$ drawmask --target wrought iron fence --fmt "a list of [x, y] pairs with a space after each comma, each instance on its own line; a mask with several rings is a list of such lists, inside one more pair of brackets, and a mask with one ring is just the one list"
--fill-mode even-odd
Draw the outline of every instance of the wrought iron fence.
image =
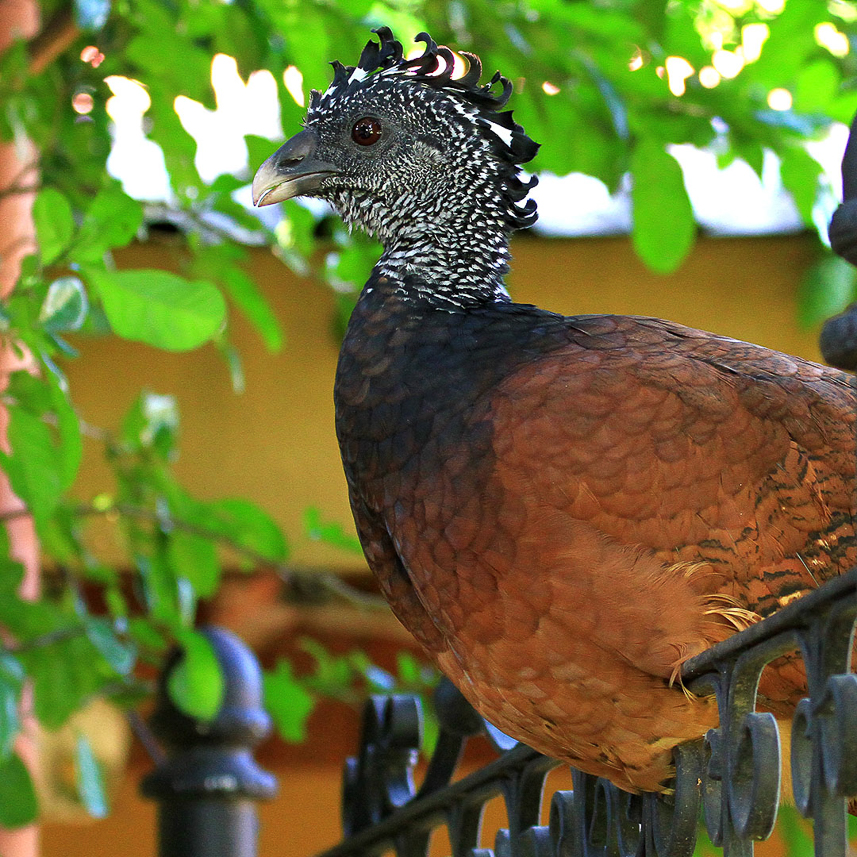
[[491, 857], [492, 850], [479, 847], [480, 818], [487, 801], [500, 794], [505, 802], [509, 827], [498, 832], [492, 854], [501, 857], [690, 857], [695, 845], [701, 807], [709, 837], [729, 857], [752, 854], [753, 842], [770, 836], [778, 811], [782, 744], [774, 715], [755, 710], [757, 687], [765, 666], [792, 652], [800, 654], [807, 673], [809, 696], [800, 702], [794, 716], [790, 762], [796, 807], [814, 822], [816, 855], [844, 857], [847, 850], [847, 796], [857, 794], [857, 676], [848, 673], [857, 611], [857, 572], [856, 568], [688, 662], [681, 674], [686, 687], [695, 692], [716, 694], [721, 723], [700, 741], [677, 748], [674, 793], [630, 795], [604, 780], [573, 770], [573, 790], [555, 792], [550, 799], [550, 824], [540, 825], [545, 775], [559, 764], [521, 744], [510, 748], [496, 732], [492, 734], [503, 754], [495, 761], [455, 783], [452, 778], [465, 741], [486, 726], [451, 685], [443, 685], [436, 702], [441, 734], [420, 788], [413, 783], [418, 748], [420, 713], [417, 700], [411, 697], [372, 698], [365, 709], [359, 754], [346, 763], [343, 796], [344, 840], [321, 857], [371, 857], [392, 851], [399, 857], [425, 857], [433, 829], [446, 826], [453, 857]]
[[[541, 825], [545, 778], [559, 763], [507, 738], [484, 722], [450, 683], [441, 684], [434, 700], [441, 731], [420, 785], [414, 784], [422, 717], [418, 699], [408, 696], [372, 697], [365, 707], [359, 753], [345, 765], [342, 809], [344, 840], [319, 857], [372, 857], [393, 851], [398, 857], [426, 857], [434, 830], [446, 827], [453, 857], [690, 857], [694, 850], [701, 811], [711, 841], [729, 857], [752, 855], [753, 842], [769, 836], [776, 818], [780, 794], [781, 744], [777, 722], [771, 714], [755, 710], [758, 683], [766, 664], [792, 652], [803, 659], [810, 691], [794, 713], [790, 762], [796, 807], [814, 822], [816, 855], [844, 857], [847, 850], [847, 796], [857, 794], [857, 677], [849, 672], [857, 607], [857, 568], [686, 663], [681, 679], [692, 692], [717, 695], [721, 723], [701, 740], [677, 748], [674, 792], [666, 795], [631, 795], [598, 778], [572, 770], [573, 789], [556, 791], [549, 799], [549, 825]], [[252, 761], [252, 748], [270, 727], [261, 705], [258, 667], [251, 653], [233, 635], [214, 629], [208, 631], [227, 678], [227, 697], [216, 721], [201, 725], [176, 712], [163, 692], [153, 725], [171, 751], [144, 782], [144, 793], [158, 801], [161, 857], [253, 857], [256, 853], [256, 801], [271, 797], [276, 783]], [[485, 731], [500, 754], [496, 760], [457, 781], [453, 779], [467, 740]], [[504, 802], [509, 826], [498, 832], [492, 849], [480, 847], [480, 825], [486, 803], [499, 795]]]

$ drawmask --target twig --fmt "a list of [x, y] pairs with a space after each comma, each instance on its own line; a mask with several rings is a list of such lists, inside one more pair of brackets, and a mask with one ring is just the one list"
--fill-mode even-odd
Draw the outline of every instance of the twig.
[[151, 203], [146, 206], [147, 219], [159, 215], [169, 222], [180, 227], [187, 224], [182, 224], [181, 219], [185, 220], [202, 232], [206, 232], [210, 235], [225, 241], [234, 241], [235, 235], [227, 229], [204, 219], [204, 214], [192, 209], [176, 208], [168, 205], [156, 203]]
[[174, 529], [219, 543], [257, 564], [274, 570], [284, 582], [296, 589], [303, 578], [357, 607], [371, 609], [388, 609], [385, 599], [362, 591], [346, 583], [335, 574], [314, 572], [310, 575], [302, 575], [285, 563], [273, 559], [220, 533], [215, 532], [183, 520], [165, 516], [155, 511], [125, 503], [116, 503], [104, 508], [96, 508], [90, 505], [79, 505], [74, 511], [79, 515], [101, 515], [117, 513], [128, 518], [147, 521], [162, 527]]
[[[224, 535], [186, 521], [164, 515], [152, 510], [120, 502], [103, 507], [86, 504], [77, 505], [73, 511], [78, 517], [117, 514], [127, 518], [146, 521], [168, 529], [174, 529], [218, 543], [261, 566], [273, 569], [284, 582], [294, 589], [299, 589], [306, 583], [318, 587], [358, 608], [377, 610], [387, 610], [387, 602], [382, 598], [362, 591], [346, 583], [334, 573], [316, 572], [301, 574], [285, 563], [273, 559]], [[31, 515], [29, 508], [18, 508], [0, 514], [0, 523]]]
[[28, 51], [30, 58], [30, 72], [35, 75], [39, 74], [68, 48], [80, 34], [80, 30], [74, 20], [72, 4], [63, 4], [44, 26], [41, 30], [28, 44]]
[[82, 435], [91, 439], [97, 440], [109, 446], [114, 447], [116, 443], [115, 437], [111, 432], [107, 430], [87, 422], [79, 417], [79, 423]]
[[166, 761], [166, 755], [157, 741], [151, 729], [136, 710], [130, 708], [126, 713], [127, 720], [132, 731], [154, 764], [158, 767]]
[[0, 199], [15, 195], [21, 195], [33, 193], [37, 193], [42, 188], [41, 184], [28, 185], [24, 186], [14, 184], [4, 189], [0, 190]]
[[75, 626], [60, 629], [38, 636], [24, 642], [2, 645], [3, 650], [12, 654], [18, 654], [43, 648], [77, 638], [86, 635], [86, 630], [84, 626]]
[[[104, 511], [114, 511], [126, 517], [149, 521], [163, 527], [172, 528], [207, 539], [221, 543], [238, 554], [258, 564], [275, 570], [284, 582], [294, 586], [298, 576], [292, 568], [230, 538], [186, 521], [162, 515], [152, 510], [125, 503], [116, 503]], [[314, 573], [312, 577], [313, 582], [317, 582], [330, 592], [357, 606], [375, 609], [386, 609], [386, 602], [376, 596], [362, 592], [346, 583], [334, 574], [320, 574]], [[81, 511], [85, 514], [90, 507], [82, 507]], [[96, 513], [104, 513], [100, 510], [91, 509]]]
[[12, 179], [9, 186], [14, 187], [20, 186], [20, 185], [28, 174], [33, 173], [37, 178], [40, 170], [40, 158], [34, 157], [33, 159], [23, 164], [17, 174]]
[[[13, 195], [37, 192], [41, 186], [38, 181], [39, 177], [40, 158], [34, 158], [23, 165], [16, 175], [12, 178], [7, 187], [0, 190], [0, 199]], [[33, 180], [28, 184], [24, 184], [25, 180], [31, 176]]]

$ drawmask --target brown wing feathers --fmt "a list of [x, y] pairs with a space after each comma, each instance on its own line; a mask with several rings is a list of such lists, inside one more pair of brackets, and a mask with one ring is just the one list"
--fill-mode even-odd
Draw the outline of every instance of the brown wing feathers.
[[[703, 732], [713, 717], [708, 704], [687, 700], [672, 684], [682, 661], [854, 563], [854, 394], [847, 376], [772, 352], [652, 320], [624, 318], [581, 318], [553, 322], [549, 337], [510, 367], [499, 364], [478, 382], [456, 384], [455, 400], [434, 399], [435, 443], [411, 451], [415, 481], [394, 480], [400, 492], [395, 511], [382, 502], [379, 511], [395, 538], [402, 569], [387, 587], [401, 616], [486, 716], [545, 751], [612, 778], [626, 788], [654, 788], [669, 772], [669, 746]], [[783, 663], [783, 674], [771, 676], [763, 689], [773, 707], [793, 695], [800, 670]], [[487, 421], [490, 428], [485, 449], [467, 431]], [[491, 327], [483, 328], [480, 348], [491, 356]], [[412, 587], [407, 597], [395, 596], [392, 586]], [[384, 580], [390, 568], [375, 565]], [[429, 642], [428, 625], [439, 631]]]

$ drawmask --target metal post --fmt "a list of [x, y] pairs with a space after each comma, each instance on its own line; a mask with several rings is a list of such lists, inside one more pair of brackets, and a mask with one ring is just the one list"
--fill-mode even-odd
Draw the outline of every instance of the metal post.
[[252, 652], [234, 635], [220, 628], [207, 628], [203, 632], [210, 641], [224, 674], [226, 694], [221, 708], [213, 722], [196, 721], [179, 711], [171, 702], [166, 691], [168, 676], [181, 660], [181, 652], [173, 653], [160, 676], [156, 708], [150, 721], [153, 730], [168, 748], [168, 756], [142, 781], [142, 794], [158, 802], [159, 857], [256, 857], [258, 833], [257, 801], [272, 798], [276, 791], [276, 779], [258, 766], [252, 756], [252, 748], [270, 732], [270, 719], [261, 706], [262, 693], [260, 668]]
[[[857, 115], [851, 125], [848, 142], [842, 161], [843, 201], [834, 213], [829, 228], [829, 236], [832, 250], [853, 265], [857, 265]], [[849, 371], [857, 371], [857, 302], [854, 302], [842, 312], [826, 321], [820, 335], [820, 348], [825, 361], [831, 365]]]

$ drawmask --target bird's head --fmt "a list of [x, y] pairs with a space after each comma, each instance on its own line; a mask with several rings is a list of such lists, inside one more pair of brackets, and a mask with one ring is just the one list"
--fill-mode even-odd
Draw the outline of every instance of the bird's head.
[[503, 111], [513, 86], [498, 73], [486, 84], [479, 85], [482, 66], [477, 56], [465, 54], [469, 67], [464, 75], [453, 79], [454, 57], [450, 49], [438, 46], [425, 32], [416, 38], [426, 44], [422, 56], [408, 61], [388, 27], [378, 29], [379, 42], [369, 41], [356, 66], [347, 67], [335, 61], [333, 81], [325, 93], [313, 91], [303, 130], [289, 140], [259, 168], [252, 185], [255, 205], [264, 205], [303, 195], [327, 199], [347, 223], [358, 225], [385, 242], [405, 229], [456, 229], [476, 218], [504, 232], [530, 225], [536, 220], [535, 201], [525, 199], [535, 180], [521, 181], [519, 165], [530, 160], [539, 148], [512, 119], [511, 111]]

